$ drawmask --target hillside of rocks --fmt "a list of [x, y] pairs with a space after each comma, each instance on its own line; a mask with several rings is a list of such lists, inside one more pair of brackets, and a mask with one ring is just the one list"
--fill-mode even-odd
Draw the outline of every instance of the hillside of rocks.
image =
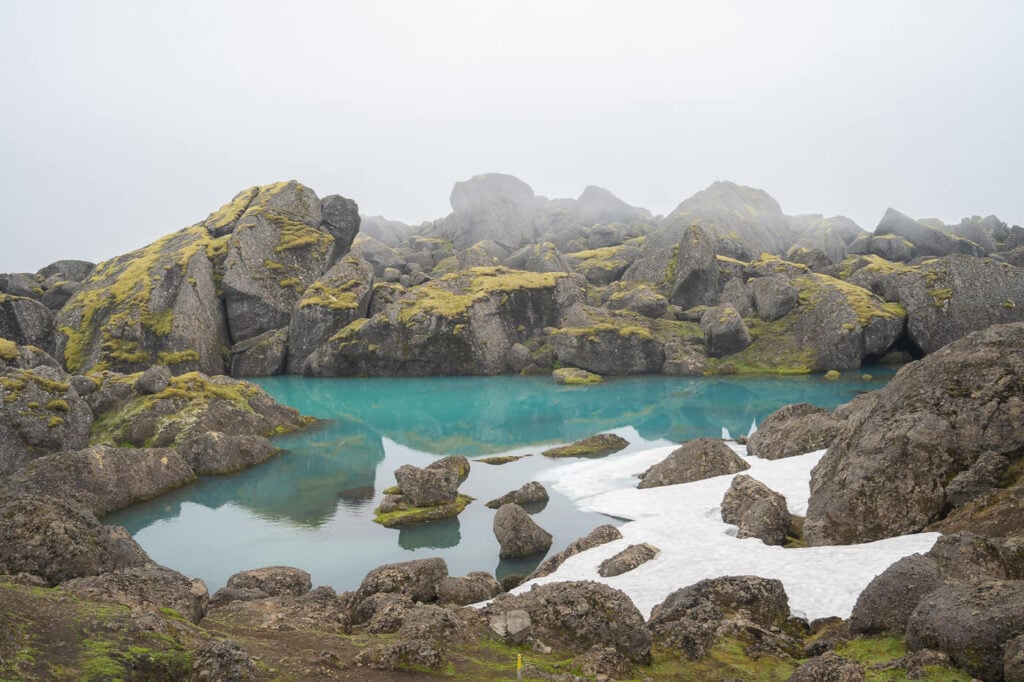
[[68, 373], [137, 372], [161, 364], [176, 374], [355, 376], [521, 373], [573, 367], [605, 375], [660, 373], [681, 375], [846, 371], [883, 359], [902, 361], [923, 356], [976, 329], [1024, 319], [1024, 228], [974, 216], [954, 225], [910, 218], [890, 208], [872, 233], [842, 217], [788, 216], [766, 192], [722, 181], [690, 197], [664, 218], [625, 203], [606, 189], [588, 186], [577, 199], [547, 199], [513, 176], [487, 173], [455, 184], [449, 216], [416, 226], [359, 214], [355, 201], [338, 195], [322, 197], [294, 180], [246, 189], [205, 219], [142, 248], [97, 264], [61, 260], [35, 273], [0, 274], [0, 337], [50, 352]]

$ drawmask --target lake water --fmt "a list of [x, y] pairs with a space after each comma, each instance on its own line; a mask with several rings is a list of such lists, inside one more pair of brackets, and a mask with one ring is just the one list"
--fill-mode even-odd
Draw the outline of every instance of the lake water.
[[[205, 477], [178, 491], [105, 517], [104, 522], [125, 526], [153, 559], [187, 575], [203, 578], [213, 592], [237, 571], [269, 565], [291, 565], [312, 573], [314, 585], [330, 585], [339, 591], [354, 589], [369, 570], [382, 564], [432, 556], [444, 557], [453, 576], [480, 569], [498, 575], [529, 572], [543, 557], [514, 561], [498, 561], [498, 545], [491, 528], [493, 513], [484, 503], [535, 478], [540, 471], [566, 462], [539, 456], [539, 451], [604, 431], [619, 434], [631, 443], [624, 454], [710, 435], [743, 434], [783, 404], [806, 402], [829, 408], [848, 401], [859, 393], [881, 387], [894, 373], [891, 368], [868, 368], [874, 378], [866, 382], [858, 372], [830, 382], [819, 377], [691, 378], [657, 376], [617, 378], [587, 387], [557, 386], [547, 377], [467, 377], [364, 379], [319, 379], [283, 376], [255, 380], [278, 400], [325, 421], [306, 431], [274, 439], [286, 452], [249, 471], [223, 477]], [[382, 490], [395, 484], [393, 470], [404, 464], [422, 466], [450, 453], [475, 458], [498, 455], [533, 455], [501, 466], [475, 462], [460, 491], [477, 498], [458, 518], [407, 529], [386, 529], [372, 522], [373, 510], [383, 498]], [[551, 501], [532, 517], [554, 536], [552, 554], [601, 523], [622, 521], [576, 509], [566, 498], [550, 490]]]

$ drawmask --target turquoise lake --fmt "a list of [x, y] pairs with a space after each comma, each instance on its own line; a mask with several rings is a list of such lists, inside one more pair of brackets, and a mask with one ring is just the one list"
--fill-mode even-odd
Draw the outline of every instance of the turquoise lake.
[[[881, 387], [895, 371], [891, 368], [866, 368], [874, 378], [865, 381], [858, 372], [830, 382], [819, 377], [693, 378], [655, 376], [616, 378], [588, 387], [557, 386], [547, 377], [462, 377], [370, 379], [318, 379], [284, 376], [254, 380], [277, 399], [324, 421], [308, 430], [274, 439], [285, 452], [252, 470], [229, 476], [204, 478], [171, 494], [108, 516], [104, 522], [125, 526], [153, 559], [187, 575], [204, 579], [212, 593], [237, 571], [269, 565], [291, 565], [311, 572], [314, 585], [330, 585], [339, 591], [355, 589], [368, 571], [381, 564], [431, 556], [443, 556], [454, 576], [481, 569], [500, 576], [529, 572], [543, 557], [501, 562], [491, 527], [493, 513], [484, 503], [535, 478], [539, 471], [569, 462], [539, 456], [539, 451], [601, 432], [613, 432], [631, 441], [627, 453], [705, 436], [741, 435], [785, 403], [806, 402], [828, 408], [847, 402], [859, 393]], [[533, 455], [501, 466], [475, 462], [460, 491], [477, 498], [458, 518], [408, 529], [386, 529], [371, 521], [386, 488], [395, 484], [393, 470], [406, 463], [421, 466], [450, 453], [475, 458], [498, 455]], [[554, 536], [552, 554], [601, 523], [622, 521], [577, 510], [567, 499], [551, 490], [551, 501], [532, 517]]]

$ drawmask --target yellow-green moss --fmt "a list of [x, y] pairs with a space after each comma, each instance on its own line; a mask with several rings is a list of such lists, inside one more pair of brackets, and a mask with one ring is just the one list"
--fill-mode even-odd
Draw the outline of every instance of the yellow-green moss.
[[0, 337], [0, 360], [11, 361], [18, 359], [19, 355], [16, 343], [5, 338]]
[[830, 370], [824, 374], [824, 379], [829, 380], [834, 380], [839, 379], [841, 375], [839, 371], [835, 370]]
[[299, 303], [299, 308], [305, 308], [313, 306], [341, 310], [351, 310], [358, 307], [358, 298], [352, 290], [363, 284], [359, 279], [353, 279], [339, 285], [329, 287], [321, 281], [316, 282], [307, 289]]
[[46, 403], [46, 409], [53, 411], [67, 412], [69, 408], [68, 403], [63, 399], [58, 398], [54, 398]]
[[236, 221], [243, 215], [260, 191], [260, 187], [254, 186], [242, 191], [229, 202], [213, 213], [204, 221], [204, 225], [212, 231], [221, 229]]
[[55, 395], [61, 395], [66, 394], [70, 387], [70, 383], [48, 379], [28, 369], [9, 370], [5, 375], [0, 376], [0, 388], [4, 389], [4, 403], [12, 403], [20, 398], [21, 393], [30, 382], [43, 391]]
[[163, 351], [158, 353], [158, 363], [170, 366], [189, 362], [198, 361], [201, 355], [196, 351], [192, 349], [188, 349], [180, 351]]
[[565, 277], [566, 273], [539, 273], [513, 270], [502, 267], [475, 267], [468, 270], [444, 275], [439, 282], [431, 282], [415, 288], [403, 301], [398, 316], [398, 322], [407, 323], [422, 312], [451, 319], [464, 316], [470, 306], [497, 293], [508, 293], [520, 290], [548, 288], [555, 286], [558, 280]]
[[409, 505], [403, 509], [382, 513], [375, 511], [374, 522], [389, 528], [398, 528], [421, 524], [456, 516], [475, 498], [459, 493], [454, 501], [446, 504], [421, 507]]
[[299, 248], [314, 247], [321, 255], [325, 255], [333, 242], [333, 237], [326, 233], [275, 211], [267, 211], [264, 216], [279, 230], [279, 241], [273, 250], [278, 253]]
[[800, 290], [799, 297], [802, 306], [813, 307], [821, 296], [825, 295], [827, 290], [834, 290], [843, 295], [850, 306], [855, 312], [861, 326], [867, 326], [874, 318], [891, 319], [906, 318], [906, 312], [902, 305], [895, 303], [887, 303], [878, 296], [863, 288], [819, 273], [812, 273], [793, 278], [793, 283]]
[[63, 418], [59, 416], [51, 416], [48, 420], [48, 428], [56, 428], [61, 426], [64, 422]]

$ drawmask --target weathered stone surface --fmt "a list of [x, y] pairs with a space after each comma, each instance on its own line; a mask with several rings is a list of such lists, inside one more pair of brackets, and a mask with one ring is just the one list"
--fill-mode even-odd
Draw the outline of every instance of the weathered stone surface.
[[545, 503], [549, 500], [549, 496], [543, 485], [534, 481], [525, 484], [515, 491], [511, 491], [500, 497], [487, 502], [485, 506], [492, 509], [498, 509], [505, 504], [516, 504], [520, 506], [529, 505], [534, 505]]
[[535, 241], [534, 219], [539, 203], [529, 185], [510, 175], [492, 173], [475, 176], [468, 180], [455, 183], [449, 200], [454, 212], [441, 221], [435, 221], [426, 236], [437, 236], [451, 241], [457, 249], [464, 249], [480, 241], [490, 239], [517, 247]]
[[0, 497], [0, 573], [16, 574], [21, 572], [37, 575], [52, 585], [77, 577], [96, 575], [112, 571], [151, 564], [151, 560], [124, 528], [101, 525], [92, 513], [67, 501], [26, 495], [3, 493]]
[[991, 581], [974, 584], [948, 584], [926, 595], [920, 602], [910, 618], [907, 629], [907, 645], [913, 650], [926, 648], [940, 650], [948, 654], [955, 664], [975, 676], [987, 680], [1002, 679], [1004, 645], [1024, 632], [1024, 580], [1009, 581]]
[[905, 239], [910, 246], [910, 258], [901, 258], [902, 261], [925, 256], [945, 256], [957, 254], [983, 255], [983, 250], [976, 244], [965, 239], [955, 237], [934, 227], [913, 219], [889, 207], [875, 230], [875, 236], [893, 235]]
[[476, 268], [445, 276], [415, 288], [366, 321], [350, 324], [309, 356], [303, 365], [303, 373], [310, 375], [397, 375], [494, 374], [510, 371], [513, 346], [541, 336], [546, 328], [558, 328], [574, 315], [582, 296], [579, 283], [568, 273], [530, 273], [492, 267]]
[[289, 348], [289, 328], [281, 328], [267, 331], [235, 344], [230, 349], [230, 370], [233, 377], [273, 376], [285, 372]]
[[92, 442], [102, 444], [163, 447], [180, 444], [192, 435], [213, 431], [231, 435], [257, 435], [268, 436], [296, 430], [309, 422], [294, 409], [279, 403], [257, 385], [224, 376], [209, 377], [198, 372], [173, 377], [167, 389], [152, 395], [140, 395], [133, 391], [125, 376], [111, 375], [106, 377], [101, 388], [88, 398], [98, 417], [92, 436]]
[[649, 318], [661, 318], [668, 312], [669, 300], [646, 284], [633, 284], [622, 282], [612, 282], [602, 294], [603, 305], [612, 310], [629, 310]]
[[759, 317], [766, 321], [771, 322], [784, 316], [797, 305], [799, 290], [791, 284], [788, 277], [776, 274], [751, 280], [749, 284], [753, 306]]
[[429, 506], [447, 503], [455, 499], [458, 487], [461, 482], [458, 475], [449, 469], [445, 468], [421, 468], [410, 465], [403, 465], [396, 470], [394, 475], [403, 496], [414, 506]]
[[651, 637], [644, 625], [644, 619], [628, 597], [620, 591], [603, 584], [587, 581], [552, 583], [536, 586], [528, 592], [516, 595], [500, 595], [483, 611], [490, 619], [499, 614], [520, 610], [529, 613], [531, 635], [544, 642], [579, 650], [586, 650], [595, 645], [611, 646], [633, 663], [647, 663], [650, 657]]
[[501, 586], [491, 574], [479, 570], [460, 577], [446, 577], [437, 586], [437, 601], [441, 604], [467, 605], [489, 600], [502, 592]]
[[47, 279], [56, 276], [61, 280], [75, 282], [83, 282], [94, 270], [97, 265], [89, 261], [64, 259], [56, 261], [40, 269], [35, 275]]
[[644, 543], [629, 546], [620, 552], [601, 563], [598, 568], [598, 574], [604, 577], [610, 577], [617, 576], [632, 570], [656, 557], [660, 550], [652, 545]]
[[912, 267], [898, 268], [880, 278], [878, 286], [884, 298], [901, 303], [907, 312], [907, 335], [924, 354], [932, 353], [941, 347], [970, 333], [997, 324], [1024, 321], [1024, 269], [989, 259], [963, 255], [955, 255], [926, 261]]
[[776, 646], [784, 649], [789, 644], [777, 632], [786, 625], [789, 614], [788, 598], [780, 581], [752, 576], [728, 576], [702, 581], [674, 592], [652, 610], [647, 624], [656, 644], [677, 649], [691, 660], [701, 660], [722, 634], [729, 633], [742, 638], [754, 638], [764, 644], [772, 640], [779, 640]]
[[[1, 361], [7, 366], [0, 370], [0, 477], [14, 472], [38, 456], [62, 450], [78, 450], [88, 445], [93, 416], [88, 406], [71, 386], [70, 377], [60, 370], [43, 363], [30, 369], [16, 366], [34, 363], [31, 351], [25, 347], [16, 347], [12, 345], [0, 349], [10, 360]], [[45, 358], [36, 358], [45, 363]]]
[[793, 456], [827, 448], [838, 434], [843, 422], [835, 417], [828, 411], [806, 403], [798, 403], [784, 406], [767, 417], [749, 438], [747, 444], [747, 450], [750, 455], [772, 460]]
[[1020, 635], [1007, 642], [1004, 646], [1003, 671], [1004, 680], [1007, 682], [1020, 682], [1024, 681], [1024, 635]]
[[770, 489], [762, 483], [744, 474], [738, 474], [734, 478], [722, 501], [721, 508], [721, 516], [725, 522], [738, 526], [738, 538], [757, 538], [769, 545], [783, 545], [791, 521], [785, 499], [782, 495]]
[[522, 643], [530, 634], [532, 623], [529, 613], [521, 609], [512, 609], [492, 613], [489, 617], [488, 623], [491, 630], [497, 635], [509, 643], [518, 644]]
[[178, 453], [170, 448], [141, 449], [94, 446], [82, 450], [56, 453], [34, 459], [9, 478], [6, 484], [9, 490], [42, 496], [46, 495], [74, 501], [98, 517], [160, 495], [195, 480], [195, 474]]
[[395, 643], [377, 645], [359, 652], [355, 658], [355, 664], [378, 670], [393, 670], [413, 666], [439, 670], [443, 667], [445, 660], [441, 645], [427, 640], [403, 640]]
[[704, 312], [700, 319], [701, 328], [704, 333], [708, 356], [719, 357], [730, 355], [739, 352], [751, 344], [752, 340], [749, 332], [740, 315], [732, 305], [728, 304], [722, 306], [711, 308]]
[[217, 591], [211, 600], [211, 607], [218, 606], [240, 599], [245, 600], [287, 596], [298, 597], [310, 592], [312, 585], [309, 573], [300, 569], [284, 566], [274, 566], [238, 572], [229, 578], [225, 587]]
[[365, 576], [357, 591], [357, 597], [361, 600], [378, 593], [396, 593], [404, 595], [417, 602], [433, 602], [437, 596], [437, 589], [442, 580], [448, 576], [447, 566], [442, 558], [433, 557], [405, 562], [384, 565], [374, 569]]
[[572, 214], [575, 221], [582, 225], [592, 225], [616, 223], [630, 223], [647, 218], [650, 214], [646, 210], [630, 206], [606, 189], [592, 185], [588, 185], [572, 205]]
[[358, 206], [355, 201], [335, 194], [326, 196], [321, 200], [321, 208], [323, 221], [321, 227], [335, 239], [328, 260], [328, 265], [332, 264], [348, 253], [353, 242], [360, 228], [361, 219], [358, 210]]
[[190, 436], [182, 442], [177, 451], [197, 475], [220, 475], [244, 470], [262, 462], [280, 452], [271, 442], [262, 436], [246, 435], [228, 435], [220, 432], [211, 431]]
[[855, 661], [843, 658], [831, 652], [826, 652], [821, 655], [813, 658], [797, 667], [790, 677], [788, 682], [862, 682], [865, 678], [864, 669]]
[[369, 262], [354, 255], [349, 255], [340, 259], [305, 291], [293, 311], [288, 336], [289, 340], [287, 365], [289, 373], [300, 373], [306, 358], [335, 334], [357, 320], [368, 316], [371, 297], [375, 281], [373, 268]]
[[228, 640], [212, 640], [203, 644], [193, 654], [193, 663], [191, 680], [197, 682], [204, 682], [216, 680], [227, 682], [248, 682], [256, 680], [256, 666], [244, 648], [234, 641]]
[[567, 558], [586, 550], [622, 538], [622, 534], [616, 527], [609, 524], [604, 524], [594, 529], [587, 535], [572, 542], [567, 548], [547, 559], [526, 578], [531, 579], [552, 574]]
[[135, 606], [154, 608], [170, 608], [192, 623], [197, 624], [206, 615], [209, 596], [207, 587], [202, 580], [190, 578], [160, 565], [148, 565], [128, 568], [95, 576], [81, 577], [63, 582], [61, 586], [66, 591], [85, 598], [97, 599]]
[[29, 345], [38, 347], [49, 352], [53, 350], [54, 314], [46, 305], [30, 298], [9, 295], [0, 293], [0, 337], [8, 339], [20, 345]]
[[638, 488], [648, 488], [690, 482], [727, 474], [733, 474], [749, 468], [748, 464], [719, 439], [709, 438], [701, 438], [686, 442], [674, 451], [663, 461], [650, 467], [642, 476]]
[[294, 307], [305, 290], [326, 270], [334, 243], [333, 237], [320, 227], [323, 217], [320, 200], [312, 190], [294, 181], [261, 187], [233, 229], [223, 267], [222, 285], [230, 337], [236, 343], [258, 336], [268, 331], [287, 327]]
[[500, 545], [499, 558], [506, 559], [524, 557], [541, 552], [546, 552], [551, 546], [553, 536], [538, 525], [530, 518], [529, 514], [516, 504], [504, 504], [495, 514], [492, 526], [494, 534]]
[[168, 386], [172, 377], [171, 371], [166, 367], [162, 365], [154, 365], [148, 369], [135, 381], [134, 390], [141, 394], [146, 395], [158, 393], [165, 390]]
[[628, 447], [629, 442], [615, 434], [596, 434], [567, 445], [549, 449], [542, 451], [542, 455], [549, 457], [594, 456], [601, 456], [610, 454]]
[[660, 373], [665, 363], [665, 345], [642, 325], [643, 317], [634, 315], [630, 318], [616, 318], [602, 315], [603, 321], [588, 326], [570, 326], [557, 330], [550, 341], [559, 363], [580, 368], [601, 375], [622, 375]]
[[969, 469], [985, 452], [1017, 454], [1024, 439], [1024, 323], [995, 326], [954, 342], [920, 361], [905, 366], [887, 386], [852, 408], [842, 430], [812, 473], [808, 513], [804, 531], [811, 545], [863, 542], [917, 531], [947, 515], [949, 502], [945, 489], [958, 473]]
[[926, 555], [914, 554], [901, 559], [873, 579], [859, 596], [850, 617], [850, 631], [856, 633], [869, 633], [883, 631], [903, 633], [911, 614], [921, 598], [942, 584], [941, 574], [935, 561]]

